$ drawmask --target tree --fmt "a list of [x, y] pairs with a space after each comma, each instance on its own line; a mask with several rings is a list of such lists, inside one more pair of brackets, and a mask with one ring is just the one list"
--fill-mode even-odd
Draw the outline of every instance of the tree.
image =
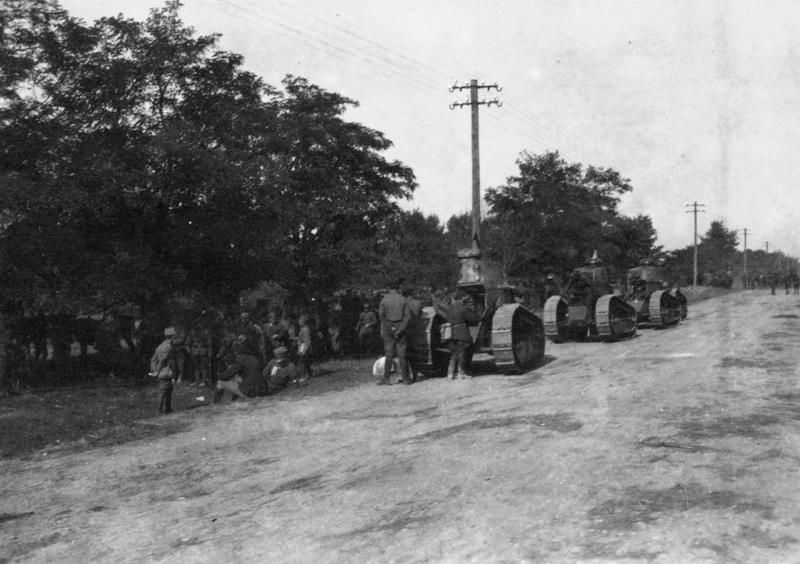
[[624, 273], [629, 269], [639, 264], [643, 258], [660, 258], [663, 247], [656, 245], [657, 235], [650, 216], [640, 215], [633, 217], [621, 215], [613, 218], [605, 225], [602, 234], [603, 241], [598, 247], [599, 254], [609, 266], [613, 267], [620, 275]]
[[698, 248], [698, 257], [703, 271], [720, 272], [724, 272], [731, 269], [731, 263], [738, 246], [738, 233], [734, 230], [728, 230], [725, 226], [723, 220], [716, 220], [711, 222], [709, 229], [703, 238]]
[[434, 287], [439, 288], [452, 285], [457, 275], [457, 261], [455, 253], [451, 251], [444, 235], [444, 228], [436, 215], [425, 215], [418, 210], [393, 215], [387, 222], [377, 238], [376, 251], [376, 259], [369, 279], [371, 287], [385, 287], [390, 283], [399, 279], [419, 287]]
[[5, 40], [0, 55], [4, 82], [0, 91], [0, 204], [6, 224], [1, 241], [0, 285], [6, 298], [28, 308], [101, 308], [133, 302], [147, 309], [159, 307], [172, 295], [195, 295], [207, 303], [231, 304], [241, 291], [267, 279], [306, 296], [332, 288], [346, 279], [348, 270], [358, 259], [357, 244], [370, 240], [385, 220], [397, 212], [396, 199], [410, 196], [415, 186], [412, 170], [381, 155], [392, 144], [379, 132], [341, 117], [355, 102], [295, 77], [287, 77], [279, 91], [244, 69], [242, 56], [216, 49], [217, 35], [198, 36], [179, 19], [180, 2], [170, 1], [141, 22], [120, 17], [104, 18], [87, 26], [45, 0], [14, 3], [15, 12], [1, 20]]
[[348, 106], [356, 105], [355, 101], [324, 90], [301, 78], [289, 76], [282, 82], [286, 93], [280, 102], [279, 137], [283, 145], [279, 161], [281, 168], [278, 189], [281, 221], [286, 237], [286, 250], [292, 261], [294, 276], [291, 284], [298, 292], [313, 295], [335, 288], [349, 278], [349, 269], [359, 266], [360, 248], [369, 245], [384, 223], [401, 212], [395, 200], [409, 197], [416, 187], [413, 171], [399, 162], [386, 160], [380, 153], [391, 147], [391, 142], [381, 133], [363, 125], [344, 121], [342, 115]]
[[[609, 254], [602, 258], [621, 268], [629, 268], [628, 260], [653, 251], [655, 232], [649, 219], [644, 216], [631, 219], [621, 217], [618, 211], [620, 197], [632, 189], [631, 182], [612, 169], [568, 163], [556, 151], [534, 156], [524, 151], [518, 160], [519, 174], [508, 179], [505, 185], [490, 188], [485, 196], [490, 208], [489, 228], [485, 237], [489, 256], [502, 263], [507, 276], [533, 277], [546, 269], [557, 269], [566, 272], [581, 264], [596, 250]], [[634, 251], [626, 247], [632, 240], [636, 246]]]

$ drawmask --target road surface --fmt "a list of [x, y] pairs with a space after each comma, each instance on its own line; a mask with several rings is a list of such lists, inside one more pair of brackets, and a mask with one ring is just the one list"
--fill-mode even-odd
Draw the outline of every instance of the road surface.
[[800, 562], [800, 379], [800, 296], [748, 290], [693, 304], [687, 320], [677, 328], [660, 331], [641, 329], [637, 338], [625, 342], [548, 344], [546, 364], [522, 376], [500, 376], [486, 372], [470, 381], [427, 380], [411, 386], [374, 386], [369, 375], [350, 375], [349, 384], [320, 391], [317, 384], [270, 398], [178, 413], [152, 422], [180, 421], [188, 427], [163, 438], [80, 452], [56, 452], [0, 462], [0, 559], [24, 562], [404, 562]]

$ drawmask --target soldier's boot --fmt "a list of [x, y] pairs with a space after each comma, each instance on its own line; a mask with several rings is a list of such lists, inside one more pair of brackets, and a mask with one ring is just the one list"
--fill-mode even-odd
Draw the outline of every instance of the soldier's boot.
[[455, 358], [451, 358], [449, 363], [447, 375], [448, 379], [452, 380], [455, 379], [456, 375], [456, 362]]

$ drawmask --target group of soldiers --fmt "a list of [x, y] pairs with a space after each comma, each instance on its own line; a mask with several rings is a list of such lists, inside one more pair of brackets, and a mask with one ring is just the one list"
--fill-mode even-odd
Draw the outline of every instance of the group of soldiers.
[[800, 275], [796, 272], [792, 271], [787, 273], [781, 272], [753, 273], [749, 273], [743, 276], [743, 285], [745, 289], [771, 288], [771, 294], [775, 294], [777, 288], [783, 286], [786, 294], [792, 293], [796, 294], [800, 294]]
[[174, 384], [183, 382], [191, 386], [207, 387], [213, 390], [213, 402], [218, 403], [229, 391], [232, 402], [241, 397], [261, 396], [278, 392], [291, 383], [304, 384], [312, 376], [313, 341], [310, 316], [304, 314], [299, 317], [296, 325], [288, 318], [279, 319], [275, 313], [270, 313], [266, 323], [258, 323], [244, 313], [234, 333], [229, 333], [215, 350], [214, 343], [208, 334], [201, 336], [188, 336], [172, 327], [165, 328], [163, 341], [157, 346], [150, 360], [150, 375], [158, 380], [160, 391], [159, 412], [170, 413]]
[[[407, 287], [401, 289], [402, 283], [396, 282], [384, 295], [380, 303], [377, 316], [385, 356], [375, 365], [383, 370], [376, 374], [378, 386], [391, 384], [390, 376], [395, 366], [403, 384], [412, 384], [418, 377], [417, 352], [427, 347], [423, 315], [423, 302]], [[447, 344], [450, 353], [447, 375], [450, 380], [471, 378], [470, 364], [473, 348], [473, 339], [470, 327], [479, 324], [480, 318], [472, 298], [462, 290], [458, 289], [448, 299], [431, 295], [429, 299], [435, 311], [444, 318], [442, 341]]]

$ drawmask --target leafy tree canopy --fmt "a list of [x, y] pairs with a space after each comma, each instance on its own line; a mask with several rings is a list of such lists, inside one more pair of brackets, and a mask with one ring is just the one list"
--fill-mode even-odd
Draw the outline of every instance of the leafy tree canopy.
[[66, 306], [100, 308], [131, 302], [152, 308], [174, 294], [199, 294], [210, 302], [230, 302], [243, 290], [264, 279], [276, 282], [299, 294], [312, 295], [343, 282], [359, 242], [369, 241], [385, 221], [399, 211], [395, 200], [409, 197], [416, 186], [412, 171], [400, 162], [386, 160], [382, 154], [392, 144], [378, 131], [343, 119], [344, 111], [356, 102], [320, 88], [299, 77], [288, 76], [277, 89], [244, 69], [242, 56], [217, 49], [218, 35], [199, 36], [179, 19], [180, 2], [170, 1], [141, 22], [120, 16], [101, 19], [89, 25], [70, 17], [55, 1], [18, 1], [1, 18], [0, 66], [0, 208], [3, 212], [0, 282], [7, 300], [28, 308], [60, 309]]
[[620, 215], [618, 208], [621, 196], [632, 190], [631, 182], [613, 169], [569, 163], [556, 152], [533, 155], [524, 151], [518, 160], [519, 174], [507, 179], [506, 184], [487, 190], [486, 199], [490, 209], [484, 244], [491, 256], [500, 261], [508, 276], [533, 276], [547, 270], [567, 271], [582, 264], [596, 249], [607, 264], [621, 271], [631, 267], [640, 259], [658, 250], [654, 245], [656, 234], [649, 216], [630, 218]]

